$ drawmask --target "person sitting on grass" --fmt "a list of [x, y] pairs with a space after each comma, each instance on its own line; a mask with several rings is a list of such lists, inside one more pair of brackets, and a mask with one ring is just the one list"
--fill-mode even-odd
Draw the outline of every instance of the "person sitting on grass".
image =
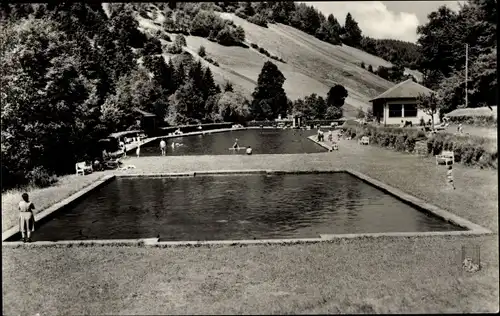
[[453, 170], [452, 165], [449, 165], [448, 168], [447, 175], [447, 179], [448, 185], [449, 185], [455, 190], [453, 174]]
[[29, 195], [26, 193], [22, 193], [22, 201], [19, 202], [19, 209], [20, 213], [19, 222], [23, 242], [31, 242], [31, 234], [34, 230], [35, 219], [32, 210], [35, 209], [34, 205], [29, 200]]
[[252, 150], [251, 146], [248, 146], [246, 150], [246, 154], [248, 155], [252, 155]]

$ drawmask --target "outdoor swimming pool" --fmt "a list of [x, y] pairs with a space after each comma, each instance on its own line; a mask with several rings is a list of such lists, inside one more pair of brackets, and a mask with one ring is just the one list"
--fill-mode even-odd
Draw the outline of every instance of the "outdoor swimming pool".
[[396, 232], [462, 231], [467, 229], [455, 226], [436, 217], [424, 213], [345, 172], [322, 174], [246, 175], [204, 176], [177, 178], [150, 178], [146, 177], [118, 178], [92, 192], [80, 201], [58, 212], [55, 217], [40, 225], [33, 235], [33, 241], [154, 238], [160, 236], [161, 241], [201, 240], [299, 238], [313, 238], [323, 234]]
[[[254, 154], [280, 154], [311, 153], [326, 152], [324, 148], [307, 139], [307, 137], [318, 133], [314, 130], [249, 129], [247, 130], [240, 130], [201, 135], [195, 135], [171, 138], [167, 139], [167, 155], [216, 155], [245, 154], [245, 150], [235, 151], [229, 150], [233, 145], [237, 137], [239, 146], [244, 147], [251, 146]], [[159, 147], [160, 139], [158, 139], [141, 147], [141, 156], [159, 156], [161, 153]], [[183, 143], [180, 147], [172, 148], [172, 142]]]

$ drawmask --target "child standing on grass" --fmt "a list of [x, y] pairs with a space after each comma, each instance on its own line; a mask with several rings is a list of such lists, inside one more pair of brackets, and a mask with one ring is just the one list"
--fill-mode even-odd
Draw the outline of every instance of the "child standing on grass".
[[448, 165], [447, 176], [447, 181], [450, 186], [451, 184], [451, 188], [452, 186], [455, 191], [455, 189], [453, 175], [453, 169], [451, 164], [449, 167]]
[[136, 155], [138, 159], [140, 156], [140, 143], [137, 144]]
[[19, 222], [23, 242], [31, 242], [31, 234], [34, 230], [34, 225], [35, 221], [34, 216], [32, 210], [35, 209], [34, 205], [29, 200], [29, 195], [26, 193], [22, 193], [22, 201], [19, 202], [19, 209], [20, 213]]

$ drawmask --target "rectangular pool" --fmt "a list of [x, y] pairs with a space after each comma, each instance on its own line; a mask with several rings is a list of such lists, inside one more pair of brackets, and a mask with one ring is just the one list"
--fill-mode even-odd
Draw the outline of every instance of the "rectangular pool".
[[161, 241], [225, 240], [291, 238], [315, 238], [322, 234], [402, 232], [455, 231], [467, 230], [420, 211], [371, 185], [345, 172], [323, 174], [247, 175], [203, 176], [180, 178], [118, 178], [92, 192], [80, 201], [55, 214], [53, 218], [40, 225], [33, 235], [33, 241], [43, 241], [101, 239], [131, 239], [160, 237]]
[[[245, 154], [245, 150], [234, 151], [228, 149], [233, 147], [236, 138], [240, 147], [252, 146], [253, 154], [284, 154], [307, 153], [317, 153], [326, 151], [327, 150], [306, 138], [309, 136], [314, 135], [318, 132], [314, 130], [276, 129], [249, 129], [214, 133], [212, 134], [184, 136], [166, 139], [167, 145], [167, 155], [216, 155]], [[159, 144], [162, 139], [158, 139], [141, 147], [141, 156], [157, 156], [161, 155]], [[172, 147], [172, 143], [182, 144], [179, 146]], [[135, 154], [134, 150], [130, 154]]]

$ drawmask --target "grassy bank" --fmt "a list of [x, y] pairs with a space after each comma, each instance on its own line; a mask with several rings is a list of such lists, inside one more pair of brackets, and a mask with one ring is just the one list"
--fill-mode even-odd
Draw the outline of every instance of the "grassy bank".
[[[348, 241], [326, 244], [283, 246], [258, 246], [209, 249], [201, 248], [185, 248], [171, 249], [128, 247], [7, 249], [3, 251], [4, 301], [3, 310], [6, 314], [124, 314], [260, 314], [331, 313], [377, 313], [491, 312], [498, 309], [498, 258], [494, 238], [473, 239], [441, 238], [365, 240]], [[481, 244], [483, 269], [474, 275], [461, 271], [461, 246]], [[31, 284], [25, 288], [19, 284]]]
[[455, 162], [470, 166], [478, 166], [482, 168], [488, 168], [497, 169], [498, 165], [498, 150], [496, 140], [486, 137], [482, 137], [474, 135], [464, 135], [441, 132], [431, 136], [426, 135], [423, 131], [415, 128], [383, 127], [384, 126], [362, 125], [348, 120], [343, 126], [347, 136], [357, 140], [364, 136], [370, 137], [370, 143], [403, 152], [413, 153], [417, 141], [426, 141], [427, 147], [427, 155], [434, 156], [439, 154], [444, 150], [452, 150], [455, 154]]

